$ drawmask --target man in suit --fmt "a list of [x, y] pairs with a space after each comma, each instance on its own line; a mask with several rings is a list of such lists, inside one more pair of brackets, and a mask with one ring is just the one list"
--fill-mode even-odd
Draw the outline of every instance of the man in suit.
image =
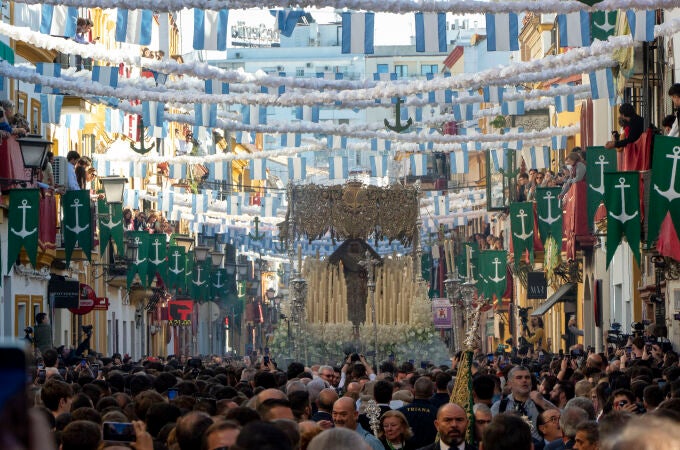
[[317, 401], [317, 412], [312, 415], [311, 420], [315, 422], [320, 422], [325, 421], [332, 425], [332, 411], [333, 405], [338, 399], [337, 392], [332, 388], [325, 388], [319, 393]]
[[462, 407], [454, 403], [447, 403], [439, 408], [436, 419], [434, 423], [436, 429], [439, 434], [440, 440], [422, 448], [419, 450], [476, 450], [476, 447], [465, 443], [465, 439], [468, 422], [467, 414]]

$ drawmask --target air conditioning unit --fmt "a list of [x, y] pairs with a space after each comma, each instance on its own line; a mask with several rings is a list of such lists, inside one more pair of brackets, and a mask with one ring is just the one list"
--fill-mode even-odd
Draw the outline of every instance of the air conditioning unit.
[[55, 156], [54, 159], [52, 166], [53, 166], [54, 181], [56, 186], [64, 186], [64, 187], [68, 185], [68, 180], [67, 167], [68, 163], [66, 157], [62, 156]]
[[240, 52], [236, 52], [234, 55], [234, 56], [236, 59], [240, 59], [242, 58], [242, 54]]
[[306, 67], [309, 68], [313, 67], [312, 66], [312, 63], [310, 62], [311, 63], [306, 63]]
[[324, 66], [324, 70], [327, 71], [331, 70], [330, 69], [330, 66]]
[[282, 66], [277, 66], [277, 71], [283, 71], [284, 69], [284, 67]]

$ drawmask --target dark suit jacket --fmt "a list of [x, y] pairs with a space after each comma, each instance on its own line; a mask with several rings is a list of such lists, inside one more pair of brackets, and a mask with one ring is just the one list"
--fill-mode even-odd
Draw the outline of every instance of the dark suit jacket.
[[[417, 450], [441, 450], [441, 446], [440, 446], [439, 442], [437, 442], [421, 448]], [[465, 450], [477, 450], [477, 447], [466, 443], [465, 446]]]
[[575, 443], [573, 439], [568, 440], [566, 443], [561, 439], [556, 440], [552, 441], [545, 445], [544, 450], [563, 450], [572, 449]]
[[628, 132], [628, 137], [615, 142], [615, 147], [620, 148], [625, 146], [638, 140], [644, 131], [644, 120], [641, 116], [635, 115], [628, 124], [629, 129]]
[[327, 420], [332, 422], [332, 416], [330, 413], [322, 411], [316, 411], [318, 412], [314, 413], [310, 419], [311, 420], [315, 422], [318, 422], [323, 420]]

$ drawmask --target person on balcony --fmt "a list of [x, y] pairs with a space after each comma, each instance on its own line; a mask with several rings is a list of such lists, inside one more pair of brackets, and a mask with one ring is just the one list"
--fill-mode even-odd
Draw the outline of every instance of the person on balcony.
[[586, 166], [578, 152], [572, 151], [567, 157], [565, 161], [565, 165], [568, 172], [568, 176], [563, 185], [562, 190], [558, 197], [561, 200], [568, 192], [572, 185], [573, 185], [584, 180], [586, 173]]
[[91, 44], [88, 36], [94, 24], [90, 19], [81, 17], [77, 19], [77, 27], [75, 36], [74, 41], [81, 44]]
[[671, 86], [668, 93], [671, 99], [673, 106], [675, 119], [671, 128], [667, 135], [673, 137], [680, 137], [680, 83], [676, 83]]
[[81, 190], [76, 174], [75, 167], [80, 159], [80, 154], [76, 151], [72, 150], [67, 153], [67, 162], [70, 164], [67, 164], [67, 190]]
[[14, 113], [14, 106], [12, 102], [8, 100], [2, 100], [0, 103], [0, 137], [5, 138], [11, 135], [20, 136], [26, 135], [28, 131], [28, 125], [21, 115]]
[[609, 141], [605, 144], [605, 148], [610, 149], [615, 148], [619, 151], [622, 151], [624, 147], [637, 141], [644, 131], [644, 119], [636, 113], [634, 106], [629, 103], [624, 103], [619, 106], [619, 113], [623, 123], [623, 127], [628, 129], [627, 135], [624, 135], [623, 139], [617, 139]]

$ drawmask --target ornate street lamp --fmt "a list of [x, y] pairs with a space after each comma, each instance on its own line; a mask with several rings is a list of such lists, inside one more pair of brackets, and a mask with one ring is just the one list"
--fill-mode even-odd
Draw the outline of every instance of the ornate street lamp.
[[115, 176], [109, 176], [105, 177], [100, 177], [99, 180], [101, 182], [107, 204], [122, 204], [123, 201], [125, 185], [128, 181], [127, 177]]
[[205, 262], [209, 256], [210, 248], [206, 246], [196, 246], [194, 249], [194, 254], [196, 262], [201, 263]]
[[220, 267], [224, 258], [225, 254], [224, 252], [216, 251], [211, 251], [210, 253], [211, 263], [213, 267]]
[[41, 135], [34, 135], [32, 134], [16, 140], [19, 144], [23, 161], [24, 167], [31, 170], [31, 183], [33, 182], [33, 178], [37, 170], [41, 169], [45, 160], [48, 147], [52, 145], [51, 141], [43, 139]]

